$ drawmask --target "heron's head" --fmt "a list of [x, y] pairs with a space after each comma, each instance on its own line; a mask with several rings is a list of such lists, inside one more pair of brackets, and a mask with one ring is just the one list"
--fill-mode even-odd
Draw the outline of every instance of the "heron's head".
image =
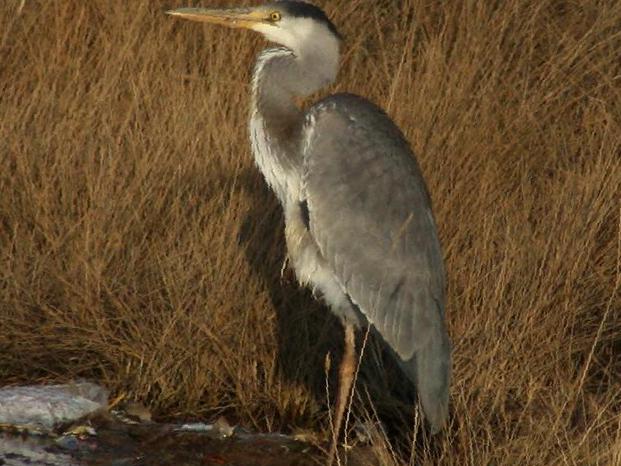
[[233, 28], [244, 28], [253, 30], [260, 33], [270, 41], [284, 46], [295, 52], [307, 51], [313, 49], [325, 51], [335, 49], [337, 54], [341, 38], [334, 25], [321, 9], [309, 3], [299, 1], [283, 0], [268, 3], [264, 5], [253, 7], [218, 9], [196, 8], [182, 8], [169, 11], [166, 13], [181, 18], [196, 21], [219, 24]]

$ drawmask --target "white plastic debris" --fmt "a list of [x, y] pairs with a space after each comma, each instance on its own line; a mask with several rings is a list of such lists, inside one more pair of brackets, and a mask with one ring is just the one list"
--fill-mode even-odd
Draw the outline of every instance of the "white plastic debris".
[[197, 423], [186, 423], [174, 429], [175, 431], [188, 432], [200, 432], [207, 433], [215, 437], [222, 438], [226, 438], [231, 436], [235, 433], [235, 428], [229, 424], [227, 420], [223, 417], [219, 417], [213, 424]]
[[175, 428], [174, 431], [187, 432], [211, 432], [214, 428], [214, 424], [209, 424], [203, 423], [197, 422], [199, 423], [187, 423]]
[[36, 429], [44, 431], [52, 430], [55, 426], [77, 420], [107, 406], [108, 394], [107, 390], [100, 386], [89, 382], [82, 382], [74, 384], [41, 386], [21, 386], [0, 388], [0, 424], [17, 428]]

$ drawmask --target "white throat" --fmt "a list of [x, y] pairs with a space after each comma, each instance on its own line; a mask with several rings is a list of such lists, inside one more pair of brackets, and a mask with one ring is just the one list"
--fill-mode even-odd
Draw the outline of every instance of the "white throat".
[[[278, 25], [258, 24], [253, 29], [263, 34], [270, 41], [283, 46], [292, 52], [298, 65], [297, 74], [292, 91], [296, 95], [305, 96], [333, 82], [336, 78], [339, 66], [340, 54], [340, 39], [324, 25], [309, 18], [284, 18]], [[289, 70], [292, 77], [295, 73], [293, 69]]]
[[302, 158], [299, 143], [303, 120], [303, 114], [294, 103], [294, 96], [307, 96], [333, 82], [338, 72], [340, 40], [326, 25], [308, 18], [285, 18], [276, 25], [260, 23], [255, 26], [255, 30], [262, 33], [267, 39], [283, 46], [264, 50], [260, 55], [254, 70], [252, 112], [250, 122], [251, 145], [256, 164], [285, 209], [292, 202], [298, 203], [300, 198]]

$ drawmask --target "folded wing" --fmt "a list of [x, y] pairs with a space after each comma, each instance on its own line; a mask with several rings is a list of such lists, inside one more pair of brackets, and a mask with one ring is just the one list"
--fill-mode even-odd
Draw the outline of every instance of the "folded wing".
[[447, 416], [450, 369], [450, 346], [444, 323], [445, 280], [441, 251], [428, 193], [417, 163], [407, 142], [392, 120], [380, 109], [365, 99], [347, 94], [337, 94], [322, 101], [309, 109], [303, 130], [304, 183], [302, 197], [307, 202], [309, 229], [322, 254], [333, 270], [343, 289], [401, 359], [402, 367], [416, 384], [425, 413], [433, 428], [439, 429]]

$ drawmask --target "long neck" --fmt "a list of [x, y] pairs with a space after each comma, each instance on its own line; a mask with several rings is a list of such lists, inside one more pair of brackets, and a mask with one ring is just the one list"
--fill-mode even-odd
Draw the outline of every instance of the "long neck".
[[287, 85], [287, 80], [293, 75], [298, 73], [298, 65], [295, 58], [289, 50], [282, 48], [265, 49], [258, 58], [254, 73], [252, 91], [252, 113], [261, 118], [265, 129], [274, 147], [281, 147], [286, 150], [284, 155], [293, 155], [293, 148], [289, 147], [296, 139], [302, 120], [302, 112], [295, 104], [294, 100], [295, 95]]
[[334, 79], [336, 65], [320, 55], [312, 53], [295, 53], [285, 48], [271, 48], [262, 52], [258, 59], [254, 72], [252, 94], [252, 113], [250, 126], [254, 156], [257, 164], [264, 176], [283, 204], [287, 197], [295, 197], [301, 177], [302, 159], [299, 144], [303, 120], [303, 112], [295, 105], [294, 98], [306, 96], [328, 84]]

